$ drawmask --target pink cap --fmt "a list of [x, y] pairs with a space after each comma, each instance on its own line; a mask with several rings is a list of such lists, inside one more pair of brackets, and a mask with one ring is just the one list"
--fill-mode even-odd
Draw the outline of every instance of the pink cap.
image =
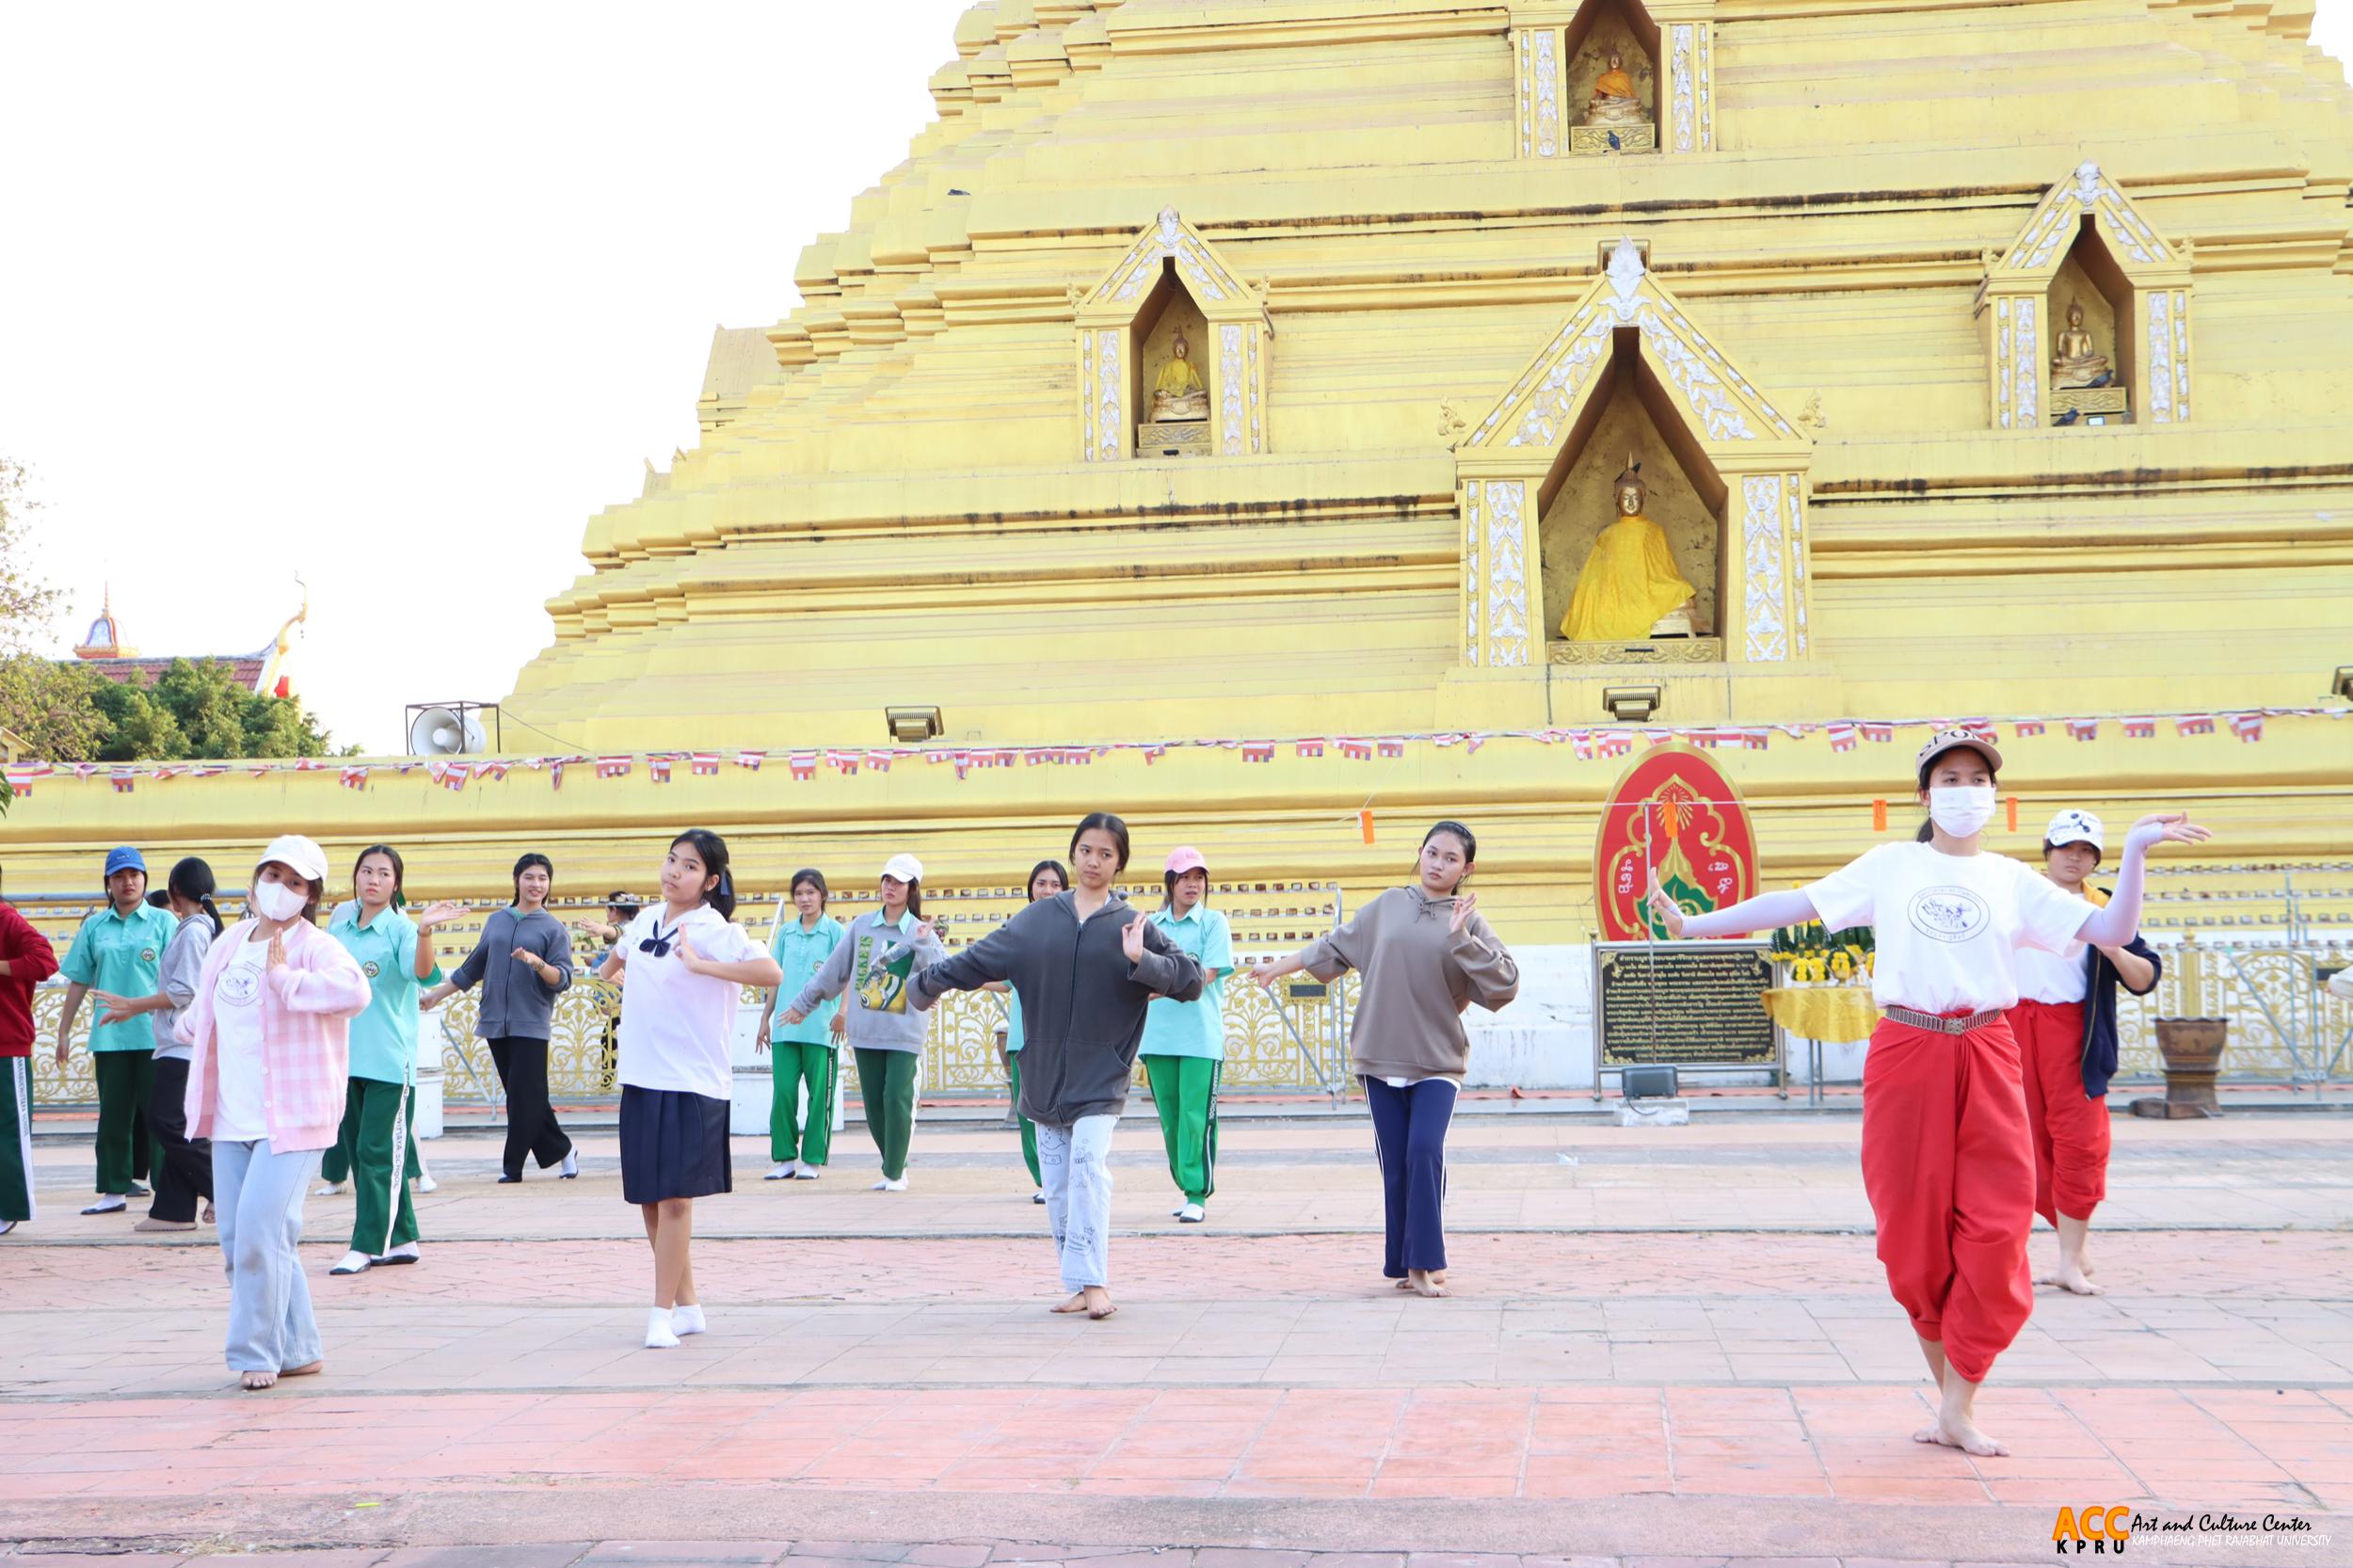
[[1182, 846], [1171, 852], [1166, 864], [1166, 873], [1172, 875], [1180, 875], [1193, 871], [1203, 871], [1206, 874], [1206, 861], [1197, 850], [1190, 846]]

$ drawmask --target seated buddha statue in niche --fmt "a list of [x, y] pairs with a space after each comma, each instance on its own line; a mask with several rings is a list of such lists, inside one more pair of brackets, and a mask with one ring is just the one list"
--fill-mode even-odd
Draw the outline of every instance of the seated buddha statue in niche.
[[1613, 484], [1616, 516], [1600, 533], [1579, 574], [1561, 632], [1572, 641], [1629, 641], [1651, 635], [1694, 635], [1696, 589], [1679, 572], [1664, 530], [1643, 513], [1648, 492], [1632, 456]]
[[2070, 301], [2066, 328], [2057, 334], [2055, 356], [2051, 363], [2052, 385], [2055, 390], [2101, 388], [2109, 385], [2114, 377], [2109, 358], [2093, 352], [2093, 340], [2084, 326], [2084, 312], [2080, 301]]
[[1188, 340], [1180, 328], [1176, 336], [1171, 359], [1161, 367], [1156, 378], [1152, 396], [1150, 419], [1158, 424], [1206, 421], [1209, 415], [1208, 388], [1190, 358]]
[[1624, 126], [1646, 123], [1649, 117], [1641, 105], [1633, 77], [1624, 67], [1622, 52], [1613, 48], [1607, 55], [1607, 68], [1597, 79], [1582, 122], [1590, 126]]

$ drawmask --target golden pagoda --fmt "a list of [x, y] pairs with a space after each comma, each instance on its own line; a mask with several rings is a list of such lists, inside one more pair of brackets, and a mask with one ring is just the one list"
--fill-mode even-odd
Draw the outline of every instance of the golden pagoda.
[[[1835, 746], [1814, 728], [1838, 720], [2050, 719], [2004, 745], [2022, 816], [1998, 847], [2026, 853], [2054, 802], [2128, 818], [2149, 802], [2192, 800], [2234, 862], [2353, 853], [2353, 730], [2330, 684], [2353, 657], [2352, 94], [2307, 39], [2310, 5], [2082, 0], [1928, 11], [1885, 0], [1785, 8], [1695, 0], [1522, 4], [1397, 0], [1000, 0], [970, 8], [931, 86], [939, 117], [793, 269], [803, 304], [774, 326], [715, 334], [696, 448], [586, 524], [588, 572], [551, 603], [555, 641], [518, 677], [504, 713], [582, 756], [712, 751], [710, 774], [528, 772], [456, 792], [385, 769], [343, 793], [332, 767], [308, 776], [45, 788], [7, 818], [13, 854], [80, 867], [101, 842], [240, 843], [284, 826], [413, 846], [410, 878], [495, 887], [524, 840], [598, 888], [657, 864], [666, 834], [690, 822], [728, 832], [747, 888], [806, 863], [858, 878], [909, 848], [943, 885], [1016, 882], [1086, 808], [1121, 809], [1145, 859], [1197, 843], [1222, 876], [1385, 886], [1437, 813], [1476, 824], [1491, 912], [1522, 943], [1584, 941], [1594, 811], [1623, 763], [1559, 741], [1614, 721], [1605, 694], [1647, 691], [1649, 725], [1753, 729], [1772, 744], [1729, 756], [1776, 884], [1865, 848], [1878, 799], [1908, 832], [1910, 744]], [[1691, 601], [1629, 642], [1567, 642], [1558, 631], [1631, 453]], [[894, 744], [891, 709], [925, 713], [926, 746], [1024, 766], [837, 765]], [[2259, 744], [2195, 716], [2264, 713]], [[1405, 737], [1362, 763], [1326, 741]], [[2105, 716], [2094, 744], [2070, 737], [2066, 715]]]

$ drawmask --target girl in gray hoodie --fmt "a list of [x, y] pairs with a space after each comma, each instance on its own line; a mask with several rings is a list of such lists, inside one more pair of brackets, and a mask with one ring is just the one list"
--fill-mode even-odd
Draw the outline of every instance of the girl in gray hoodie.
[[1124, 1105], [1153, 997], [1193, 1001], [1203, 992], [1202, 968], [1111, 888], [1128, 858], [1128, 831], [1120, 818], [1097, 811], [1083, 819], [1070, 842], [1075, 888], [1031, 904], [998, 931], [941, 963], [915, 973], [906, 988], [914, 1007], [927, 1010], [942, 994], [1009, 981], [1019, 999], [1025, 1031], [1020, 1110], [1037, 1124], [1041, 1174], [1066, 1299], [1051, 1310], [1105, 1319], [1115, 1311], [1108, 1291], [1108, 1235], [1112, 1184], [1108, 1155], [1112, 1129]]
[[1302, 969], [1327, 984], [1353, 968], [1363, 978], [1351, 1032], [1351, 1059], [1367, 1094], [1383, 1178], [1386, 1224], [1385, 1275], [1426, 1297], [1447, 1295], [1442, 1205], [1446, 1182], [1445, 1142], [1469, 1053], [1462, 1016], [1471, 1002], [1495, 1010], [1514, 999], [1519, 980], [1517, 965], [1476, 910], [1477, 897], [1461, 887], [1475, 862], [1476, 841], [1467, 826], [1447, 820], [1429, 829], [1419, 855], [1417, 885], [1384, 891], [1353, 919], [1292, 956], [1254, 967], [1250, 976], [1263, 985]]

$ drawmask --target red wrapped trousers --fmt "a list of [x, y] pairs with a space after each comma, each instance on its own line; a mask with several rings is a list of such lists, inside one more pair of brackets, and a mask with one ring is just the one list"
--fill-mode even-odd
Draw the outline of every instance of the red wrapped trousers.
[[2035, 1210], [2056, 1226], [2059, 1213], [2088, 1221], [2105, 1193], [2105, 1176], [2110, 1154], [2111, 1128], [2106, 1100], [2087, 1096], [2082, 1076], [2084, 1004], [2023, 1001], [2006, 1016], [2018, 1040], [2036, 1172]]
[[1865, 1066], [1861, 1160], [1866, 1192], [1877, 1221], [1877, 1251], [1894, 1298], [1906, 1309], [1920, 1338], [1943, 1341], [1946, 1361], [1963, 1379], [1978, 1384], [2025, 1323], [2033, 1306], [2026, 1249], [2035, 1189], [2035, 1171], [2017, 1043], [2007, 1022], [1999, 1019], [1966, 1034], [1947, 1036], [1883, 1019], [1873, 1033]]

